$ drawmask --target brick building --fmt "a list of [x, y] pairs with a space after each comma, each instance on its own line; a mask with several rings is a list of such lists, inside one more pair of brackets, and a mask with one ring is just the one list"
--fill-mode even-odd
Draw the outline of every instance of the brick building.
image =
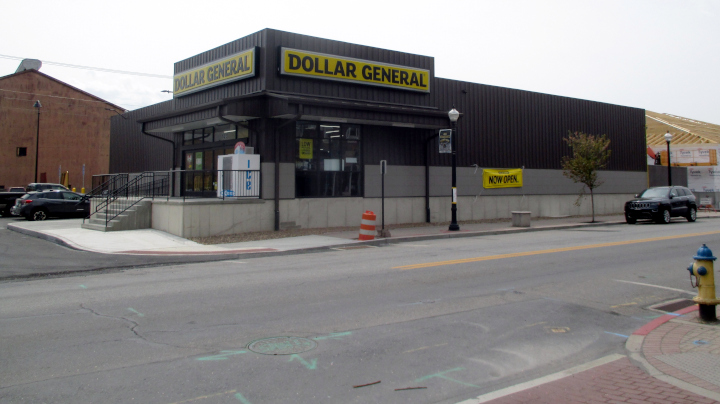
[[[90, 190], [92, 175], [107, 173], [109, 168], [110, 117], [126, 111], [122, 108], [31, 68], [27, 70], [25, 60], [16, 73], [0, 78], [0, 187], [23, 186], [36, 181], [36, 139], [39, 139], [37, 151], [37, 182], [60, 182], [60, 172], [68, 172], [70, 185], [80, 190], [83, 185], [83, 165], [85, 165], [85, 187]], [[40, 101], [41, 108], [34, 107], [36, 101]]]

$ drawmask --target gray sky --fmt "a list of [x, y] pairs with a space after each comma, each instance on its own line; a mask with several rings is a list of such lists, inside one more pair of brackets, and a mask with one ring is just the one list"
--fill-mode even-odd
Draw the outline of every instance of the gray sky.
[[[605, 1], [562, 0], [385, 1], [246, 1], [125, 0], [116, 2], [98, 1], [28, 1], [0, 0], [3, 17], [0, 54], [75, 65], [172, 76], [173, 63], [265, 28], [269, 28], [435, 57], [435, 76], [630, 106], [720, 124], [720, 4], [720, 0], [639, 0]], [[56, 66], [45, 63], [40, 71], [130, 110], [172, 98], [160, 90], [172, 89], [172, 79], [142, 77]], [[12, 74], [21, 61], [0, 58], [0, 76]]]

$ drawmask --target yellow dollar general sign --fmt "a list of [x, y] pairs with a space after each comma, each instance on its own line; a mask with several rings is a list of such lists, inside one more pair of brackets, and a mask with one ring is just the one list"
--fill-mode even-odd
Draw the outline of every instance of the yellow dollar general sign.
[[284, 75], [296, 76], [348, 82], [424, 92], [430, 92], [430, 70], [388, 64], [377, 62], [350, 58], [292, 49], [282, 47], [281, 52], [281, 64], [280, 73]]
[[174, 75], [173, 82], [173, 97], [182, 96], [223, 84], [233, 81], [249, 78], [256, 75], [256, 48], [252, 48], [232, 55], [225, 58], [208, 63], [199, 67], [187, 70]]
[[523, 169], [509, 169], [503, 170], [483, 169], [483, 184], [484, 188], [498, 188], [519, 187], [523, 186]]

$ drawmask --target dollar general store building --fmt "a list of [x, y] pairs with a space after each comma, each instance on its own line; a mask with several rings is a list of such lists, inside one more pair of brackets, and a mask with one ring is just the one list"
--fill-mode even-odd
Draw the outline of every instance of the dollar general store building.
[[[174, 194], [210, 198], [153, 203], [152, 227], [186, 237], [279, 229], [286, 226], [318, 227], [359, 225], [362, 213], [369, 209], [380, 214], [381, 190], [380, 161], [388, 161], [385, 179], [385, 224], [450, 220], [451, 190], [451, 154], [440, 153], [439, 130], [451, 128], [448, 113], [454, 106], [461, 114], [457, 124], [458, 220], [507, 218], [513, 210], [530, 210], [533, 216], [557, 216], [589, 213], [589, 199], [579, 207], [573, 205], [582, 186], [562, 176], [561, 158], [571, 153], [563, 139], [576, 130], [610, 137], [612, 153], [607, 169], [600, 174], [606, 183], [596, 190], [596, 213], [621, 213], [624, 201], [647, 186], [644, 110], [616, 105], [435, 77], [434, 58], [267, 29], [175, 63], [173, 99], [112, 118], [110, 172], [115, 173], [176, 169], [185, 171]], [[215, 193], [217, 156], [231, 153], [240, 140], [260, 156], [261, 183], [259, 199], [219, 201]], [[485, 169], [515, 170], [513, 181], [482, 181]]]

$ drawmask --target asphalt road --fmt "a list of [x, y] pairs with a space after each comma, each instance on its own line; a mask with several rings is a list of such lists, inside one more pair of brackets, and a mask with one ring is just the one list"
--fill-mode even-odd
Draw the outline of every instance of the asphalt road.
[[[0, 403], [31, 402], [75, 403], [79, 402], [156, 403], [453, 403], [562, 370], [614, 353], [624, 353], [625, 337], [661, 313], [647, 309], [652, 304], [694, 295], [685, 269], [702, 243], [720, 253], [718, 221], [709, 219], [691, 223], [678, 221], [668, 225], [646, 224], [405, 243], [376, 248], [339, 250], [320, 253], [134, 269], [121, 272], [0, 284]], [[427, 388], [395, 391], [409, 386]]]
[[16, 221], [24, 221], [24, 218], [9, 218], [2, 217], [0, 221], [0, 281], [45, 277], [51, 274], [66, 276], [73, 273], [77, 274], [87, 271], [96, 271], [101, 270], [112, 271], [145, 266], [150, 266], [177, 263], [213, 261], [225, 258], [218, 256], [187, 257], [157, 256], [139, 256], [97, 253], [75, 250], [33, 237], [18, 233], [7, 229], [7, 224]]

